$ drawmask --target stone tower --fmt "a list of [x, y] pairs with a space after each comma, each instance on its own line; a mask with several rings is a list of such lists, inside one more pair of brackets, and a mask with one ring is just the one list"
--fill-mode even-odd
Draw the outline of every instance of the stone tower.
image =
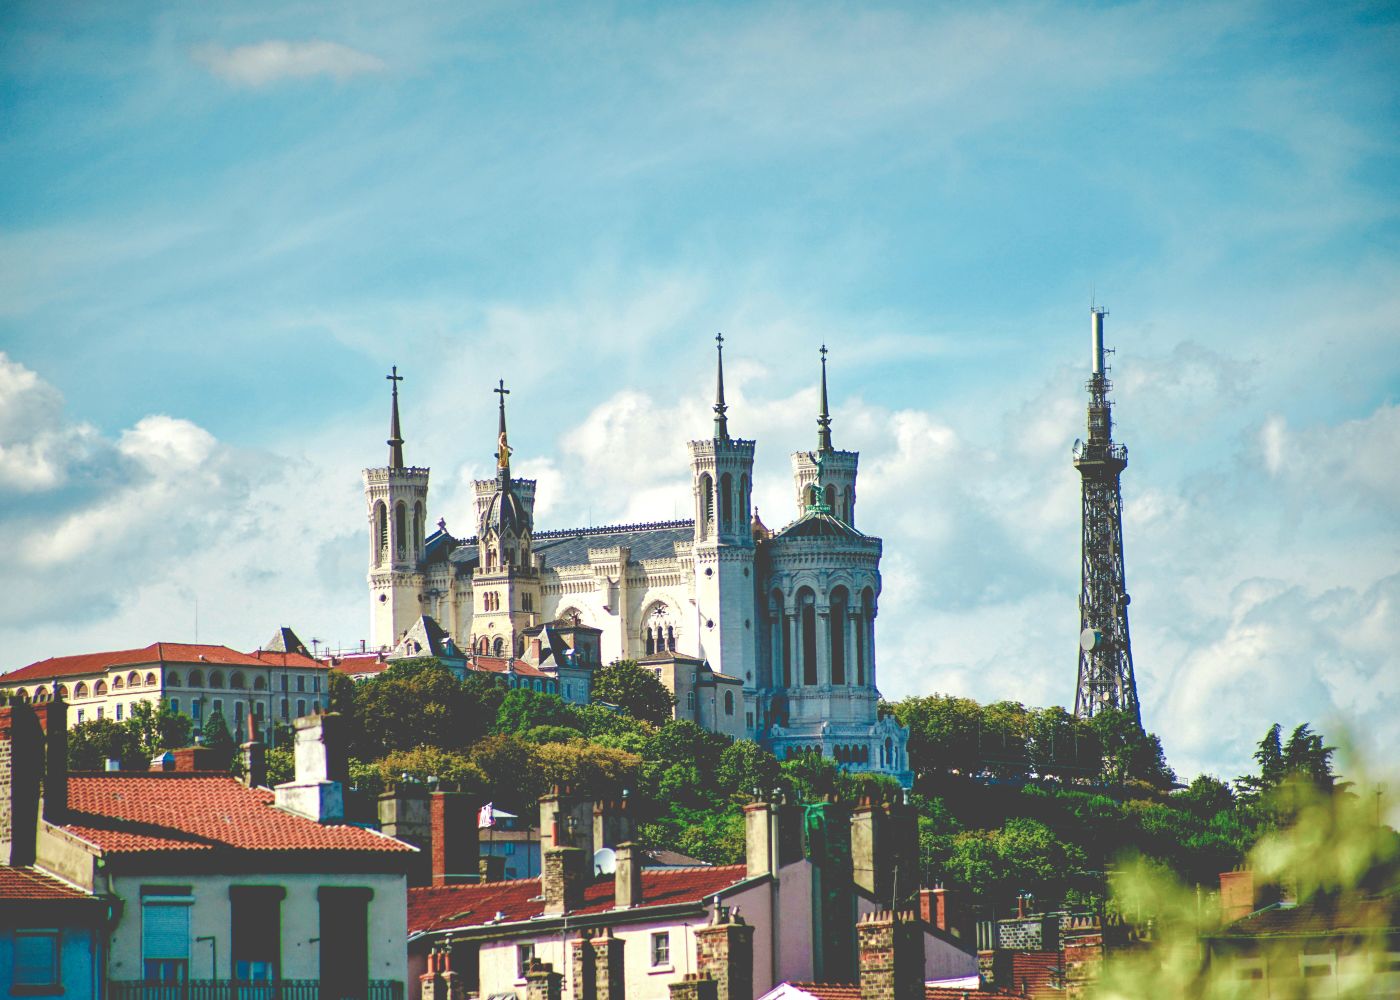
[[429, 469], [404, 465], [397, 385], [402, 379], [395, 366], [386, 378], [391, 381], [392, 392], [388, 466], [363, 470], [370, 547], [369, 574], [371, 609], [371, 641], [375, 647], [392, 646], [420, 614], [420, 597], [424, 584], [422, 565]]
[[509, 393], [502, 380], [494, 391], [500, 396], [497, 447], [497, 478], [477, 483], [479, 520], [478, 529], [478, 563], [473, 575], [472, 647], [476, 653], [512, 657], [521, 655], [521, 631], [539, 622], [541, 607], [540, 572], [532, 550], [534, 481], [513, 480], [510, 469], [510, 451], [506, 427], [505, 396]]
[[831, 420], [828, 403], [826, 361], [827, 349], [824, 344], [820, 349], [821, 364], [820, 407], [818, 421], [818, 446], [815, 451], [794, 453], [792, 457], [798, 516], [802, 516], [810, 506], [823, 501], [831, 514], [850, 526], [855, 527], [854, 513], [856, 498], [855, 484], [859, 457], [857, 452], [835, 450], [832, 445]]
[[751, 517], [751, 492], [755, 441], [731, 438], [728, 432], [723, 380], [722, 335], [717, 335], [717, 373], [714, 430], [713, 438], [689, 442], [695, 510], [694, 550], [695, 596], [699, 653], [714, 670], [743, 680], [747, 693], [754, 688], [756, 655], [754, 611], [755, 604], [754, 545]]
[[1085, 719], [1104, 709], [1121, 709], [1141, 724], [1128, 625], [1129, 596], [1125, 584], [1120, 477], [1127, 464], [1127, 448], [1112, 440], [1112, 418], [1103, 335], [1104, 308], [1091, 309], [1092, 373], [1087, 388], [1091, 396], [1088, 412], [1088, 442], [1075, 441], [1074, 464], [1082, 479], [1082, 579], [1080, 599], [1080, 634], [1075, 715]]

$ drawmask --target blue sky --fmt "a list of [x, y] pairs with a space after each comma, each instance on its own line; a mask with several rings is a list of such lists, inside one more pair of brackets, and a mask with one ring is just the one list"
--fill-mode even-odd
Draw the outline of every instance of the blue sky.
[[509, 381], [518, 468], [539, 478], [542, 526], [670, 516], [686, 509], [685, 438], [705, 433], [713, 331], [728, 336], [733, 429], [759, 440], [756, 502], [770, 525], [790, 517], [787, 454], [813, 445], [817, 346], [830, 344], [836, 444], [862, 451], [860, 527], [887, 540], [878, 647], [886, 696], [940, 691], [1048, 705], [1073, 699], [1079, 496], [1068, 449], [1082, 431], [1090, 296], [1109, 306], [1120, 436], [1128, 445], [1126, 552], [1144, 714], [1180, 770], [1237, 774], [1268, 724], [1310, 721], [1380, 749], [1400, 736], [1400, 11], [1390, 4], [1046, 4], [476, 6], [427, 4], [7, 5], [0, 22], [0, 541], [5, 547], [0, 669], [52, 655], [192, 637], [197, 598], [201, 639], [251, 648], [282, 624], [338, 644], [366, 633], [360, 468], [383, 461], [386, 368], [401, 366], [409, 460], [433, 467], [433, 505], [455, 531], [469, 533], [469, 480], [490, 464], [495, 378]]

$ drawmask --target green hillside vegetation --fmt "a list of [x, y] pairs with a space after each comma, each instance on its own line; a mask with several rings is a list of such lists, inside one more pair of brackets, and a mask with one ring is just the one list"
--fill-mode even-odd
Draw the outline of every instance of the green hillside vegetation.
[[[919, 815], [921, 861], [926, 884], [944, 881], [968, 886], [984, 915], [1006, 910], [1019, 892], [1031, 892], [1041, 906], [1096, 905], [1104, 899], [1109, 873], [1129, 855], [1166, 867], [1189, 884], [1207, 884], [1242, 861], [1253, 843], [1287, 819], [1276, 792], [1289, 778], [1304, 778], [1312, 787], [1332, 788], [1331, 749], [1305, 724], [1284, 741], [1279, 725], [1268, 731], [1255, 757], [1260, 771], [1229, 783], [1204, 775], [1178, 785], [1156, 737], [1142, 732], [1122, 713], [1105, 712], [1086, 723], [1059, 708], [1031, 709], [1009, 701], [983, 706], [969, 699], [934, 695], [881, 706], [911, 729], [910, 759], [918, 778], [909, 799]], [[649, 672], [625, 661], [599, 669], [595, 689], [617, 705], [572, 706], [555, 695], [508, 689], [491, 675], [471, 674], [461, 682], [432, 657], [397, 662], [377, 677], [357, 684], [340, 674], [331, 675], [330, 706], [346, 719], [355, 807], [370, 820], [376, 794], [402, 780], [455, 788], [527, 817], [551, 785], [568, 785], [594, 798], [629, 798], [641, 842], [717, 864], [743, 860], [743, 805], [758, 795], [894, 799], [903, 794], [891, 778], [847, 774], [830, 760], [810, 754], [780, 762], [756, 743], [712, 734], [689, 722], [668, 720], [672, 697]], [[190, 731], [162, 710], [119, 723], [86, 722], [75, 729], [69, 745], [72, 767], [98, 768], [108, 755], [135, 767], [159, 748], [188, 742]], [[291, 730], [281, 727], [268, 753], [269, 781], [274, 784], [292, 778]], [[203, 739], [232, 751], [227, 729], [210, 718]]]

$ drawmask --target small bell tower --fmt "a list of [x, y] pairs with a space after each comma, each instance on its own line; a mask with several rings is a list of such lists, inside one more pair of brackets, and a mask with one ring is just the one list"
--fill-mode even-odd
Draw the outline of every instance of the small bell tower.
[[793, 453], [792, 458], [798, 517], [817, 505], [824, 505], [829, 513], [850, 526], [855, 527], [856, 480], [859, 456], [858, 452], [834, 450], [832, 440], [827, 385], [827, 347], [823, 344], [820, 350], [821, 361], [820, 406], [818, 420], [818, 448], [814, 451]]
[[370, 549], [369, 555], [370, 623], [371, 643], [377, 648], [392, 646], [421, 613], [421, 597], [425, 583], [421, 569], [426, 525], [426, 509], [430, 469], [405, 466], [399, 407], [399, 382], [403, 381], [395, 365], [386, 377], [391, 383], [391, 414], [388, 465], [363, 471]]
[[751, 493], [755, 442], [729, 436], [723, 377], [723, 335], [716, 334], [717, 368], [714, 437], [689, 442], [695, 512], [694, 553], [698, 653], [717, 671], [743, 680], [746, 692], [752, 690], [755, 682], [756, 644], [754, 557]]

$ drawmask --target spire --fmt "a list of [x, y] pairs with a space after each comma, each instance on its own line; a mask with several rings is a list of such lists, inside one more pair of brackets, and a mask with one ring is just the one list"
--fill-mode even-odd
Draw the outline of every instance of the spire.
[[498, 380], [498, 387], [492, 390], [499, 395], [499, 415], [497, 457], [498, 476], [503, 486], [509, 487], [510, 481], [510, 468], [509, 461], [511, 450], [507, 441], [505, 406], [505, 396], [511, 392], [505, 388], [503, 380]]
[[830, 427], [831, 423], [828, 404], [826, 365], [827, 349], [824, 343], [820, 349], [822, 371], [821, 376], [820, 411], [818, 419], [819, 431], [819, 438], [818, 451], [824, 453], [830, 453], [833, 449]]
[[727, 407], [724, 397], [723, 366], [722, 352], [723, 348], [723, 338], [722, 333], [717, 333], [716, 337], [717, 351], [717, 367], [716, 400], [713, 409], [715, 413], [715, 425], [714, 436], [716, 440], [723, 441], [729, 440], [726, 415]]
[[397, 375], [397, 369], [394, 365], [386, 379], [391, 381], [392, 395], [390, 436], [386, 443], [389, 447], [389, 468], [394, 469], [400, 469], [404, 468], [403, 451], [403, 439], [401, 435], [398, 396], [398, 384], [404, 378]]

